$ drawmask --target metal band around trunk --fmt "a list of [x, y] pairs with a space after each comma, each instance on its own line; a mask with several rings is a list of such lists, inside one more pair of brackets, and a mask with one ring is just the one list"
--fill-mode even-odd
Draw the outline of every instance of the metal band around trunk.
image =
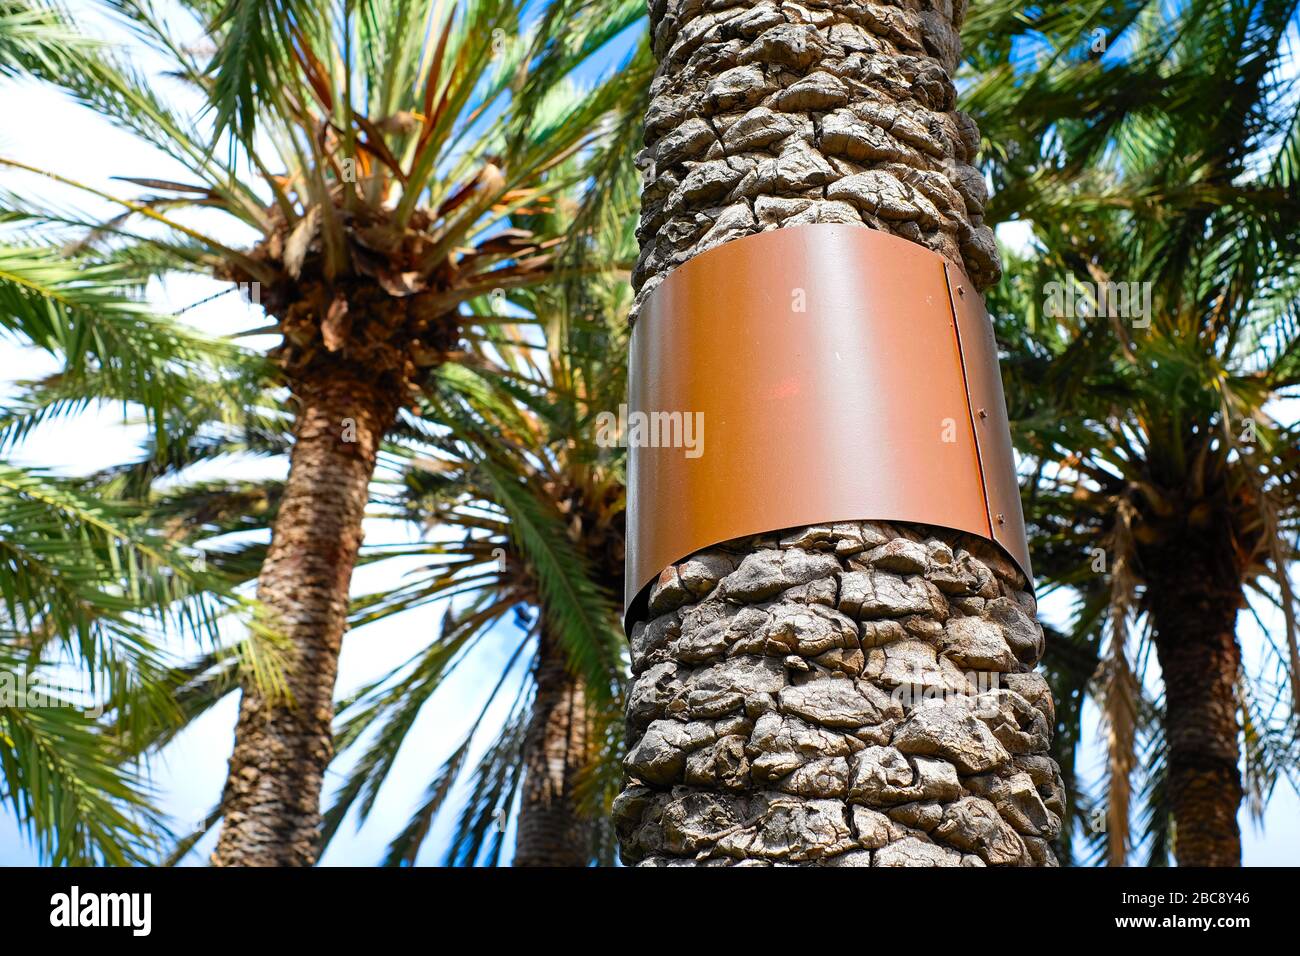
[[734, 240], [697, 256], [673, 271], [647, 300], [632, 335], [625, 439], [629, 447], [625, 621], [640, 618], [649, 587], [664, 568], [704, 548], [735, 538], [832, 521], [873, 520], [916, 522], [968, 532], [998, 543], [1032, 582], [1032, 576], [993, 332], [979, 295], [957, 265], [909, 241], [862, 227], [822, 224], [786, 228]]

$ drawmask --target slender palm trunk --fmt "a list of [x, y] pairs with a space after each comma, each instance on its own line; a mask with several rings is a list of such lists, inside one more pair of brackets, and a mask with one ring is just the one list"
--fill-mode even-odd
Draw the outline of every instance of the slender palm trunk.
[[536, 693], [524, 743], [525, 772], [513, 866], [526, 867], [580, 867], [589, 864], [592, 852], [592, 823], [581, 815], [577, 803], [576, 788], [588, 755], [588, 729], [583, 682], [569, 671], [562, 647], [543, 636], [535, 675]]
[[312, 866], [319, 852], [320, 800], [323, 774], [332, 754], [333, 695], [340, 647], [346, 625], [351, 575], [363, 535], [362, 522], [379, 444], [396, 411], [393, 401], [367, 383], [343, 374], [300, 384], [295, 390], [300, 404], [288, 480], [273, 530], [271, 545], [259, 577], [257, 596], [266, 613], [262, 623], [284, 641], [286, 697], [269, 697], [250, 684], [245, 686], [223, 801], [224, 823], [211, 863], [220, 866]]
[[1240, 671], [1240, 653], [1235, 634], [1235, 623], [1242, 596], [1230, 546], [1216, 547], [1209, 536], [1194, 535], [1142, 556], [1147, 578], [1154, 640], [1165, 686], [1165, 729], [1168, 750], [1167, 789], [1174, 819], [1174, 851], [1179, 866], [1240, 866], [1241, 846], [1237, 817], [1243, 795], [1239, 763], [1239, 726], [1236, 681]]
[[[614, 806], [624, 859], [649, 865], [806, 863], [862, 866], [1050, 865], [1063, 811], [1059, 770], [1046, 752], [1054, 715], [1050, 691], [1033, 668], [1043, 648], [1033, 599], [1017, 569], [984, 541], [929, 527], [854, 522], [787, 530], [711, 549], [665, 570], [650, 595], [649, 619], [633, 626], [633, 683], [628, 704], [628, 784]], [[1000, 271], [993, 235], [982, 223], [985, 183], [972, 164], [979, 136], [970, 119], [954, 111], [953, 83], [965, 0], [907, 0], [887, 5], [834, 2], [805, 7], [744, 0], [724, 5], [652, 0], [651, 30], [659, 67], [647, 116], [640, 260], [634, 277], [639, 305], [673, 268], [713, 246], [765, 230], [820, 222], [849, 223], [901, 235], [959, 263], [979, 289], [996, 281]], [[972, 705], [965, 675], [974, 672], [984, 688]], [[965, 695], [941, 704], [923, 697]]]

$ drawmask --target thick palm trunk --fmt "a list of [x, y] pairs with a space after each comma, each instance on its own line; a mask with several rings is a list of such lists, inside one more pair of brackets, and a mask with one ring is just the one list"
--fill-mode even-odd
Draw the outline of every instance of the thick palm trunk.
[[[1046, 682], [1032, 670], [1043, 648], [1033, 600], [1016, 568], [982, 540], [926, 527], [855, 522], [787, 530], [709, 550], [665, 570], [651, 594], [648, 620], [633, 626], [634, 683], [628, 698], [628, 784], [614, 811], [625, 859], [651, 865], [801, 863], [884, 866], [1051, 865], [1063, 807], [1059, 771], [1047, 753], [1054, 708]], [[704, 5], [683, 0], [651, 0], [651, 30], [659, 66], [647, 119], [640, 262], [634, 277], [639, 305], [673, 268], [711, 247], [764, 230], [820, 222], [856, 224], [906, 237], [959, 263], [980, 289], [997, 280], [999, 268], [993, 235], [982, 223], [984, 184], [972, 165], [979, 132], [955, 107], [953, 83], [965, 0], [901, 0], [897, 3], [782, 5], [754, 0]], [[969, 673], [985, 692], [968, 693]]]
[[525, 772], [513, 865], [521, 867], [585, 867], [592, 857], [592, 823], [582, 816], [577, 805], [576, 788], [588, 755], [588, 732], [583, 683], [568, 670], [562, 648], [544, 636], [535, 673], [536, 693], [524, 743]]
[[1210, 537], [1196, 534], [1171, 546], [1143, 553], [1155, 644], [1165, 686], [1165, 727], [1168, 749], [1167, 789], [1175, 823], [1174, 850], [1179, 866], [1240, 866], [1241, 844], [1237, 817], [1243, 795], [1239, 765], [1239, 728], [1236, 683], [1240, 667], [1240, 654], [1235, 635], [1235, 621], [1242, 599], [1230, 544], [1214, 549]]
[[271, 545], [259, 577], [257, 596], [266, 614], [261, 623], [284, 640], [287, 698], [271, 699], [252, 686], [245, 686], [223, 801], [224, 823], [211, 863], [220, 866], [312, 866], [319, 851], [320, 800], [323, 774], [332, 754], [333, 695], [340, 647], [346, 625], [351, 575], [363, 535], [362, 523], [379, 443], [396, 412], [394, 402], [368, 384], [342, 374], [303, 384], [295, 390], [300, 404], [288, 480], [273, 530]]

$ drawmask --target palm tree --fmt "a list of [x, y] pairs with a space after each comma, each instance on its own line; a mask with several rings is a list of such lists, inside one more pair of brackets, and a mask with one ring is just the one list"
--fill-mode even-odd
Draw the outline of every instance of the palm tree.
[[[1010, 97], [995, 77], [971, 99], [988, 107], [1004, 151], [994, 165], [1010, 187], [994, 214], [1032, 218], [1042, 251], [1014, 268], [1017, 281], [1000, 291], [993, 309], [1017, 317], [1002, 330], [1013, 345], [1008, 391], [1022, 447], [1035, 463], [1027, 490], [1028, 514], [1043, 548], [1037, 565], [1050, 583], [1077, 588], [1081, 597], [1072, 645], [1104, 649], [1100, 669], [1064, 667], [1092, 685], [1107, 719], [1110, 756], [1106, 837], [1108, 860], [1121, 865], [1137, 842], [1159, 863], [1172, 849], [1181, 865], [1239, 865], [1238, 811], [1246, 791], [1257, 814], [1281, 776], [1295, 784], [1296, 706], [1300, 673], [1294, 596], [1286, 569], [1296, 556], [1297, 427], [1277, 419], [1276, 404], [1298, 385], [1296, 174], [1300, 143], [1294, 104], [1285, 98], [1284, 36], [1298, 22], [1295, 2], [1257, 2], [1234, 7], [1191, 4], [1173, 11], [1160, 4], [1135, 4], [1111, 42], [1134, 53], [1106, 64], [1042, 63], [1022, 96]], [[1235, 628], [1249, 588], [1280, 609], [1285, 633], [1268, 637], [1262, 674], [1246, 673]], [[1148, 808], [1144, 837], [1130, 842], [1130, 777], [1138, 772]], [[1133, 283], [1149, 301], [1141, 313], [1117, 310], [1114, 283]], [[1143, 694], [1148, 647], [1159, 662], [1164, 698]], [[1083, 122], [1067, 88], [1110, 104]], [[1070, 309], [1042, 293], [1053, 283], [1082, 307]], [[1135, 614], [1145, 629], [1130, 635]]]
[[29, 72], [34, 68], [66, 67], [80, 53], [93, 47], [92, 43], [72, 27], [55, 7], [32, 0], [5, 0], [0, 6], [0, 76], [8, 77]]
[[[563, 216], [576, 245], [587, 247], [569, 281], [472, 300], [468, 319], [518, 314], [518, 323], [491, 325], [458, 363], [441, 369], [420, 401], [421, 417], [397, 424], [384, 444], [382, 465], [372, 486], [370, 518], [413, 523], [428, 540], [408, 545], [365, 545], [360, 562], [425, 566], [387, 589], [354, 599], [349, 625], [352, 631], [436, 602], [449, 602], [440, 627], [421, 653], [343, 701], [336, 739], [343, 782], [325, 819], [325, 841], [331, 840], [352, 811], [364, 823], [418, 716], [456, 669], [477, 660], [479, 646], [510, 642], [509, 665], [488, 694], [464, 741], [433, 774], [428, 796], [389, 847], [385, 863], [413, 863], [440, 813], [458, 819], [446, 863], [494, 863], [500, 859], [507, 815], [518, 808], [514, 865], [580, 865], [613, 859], [613, 837], [605, 819], [619, 773], [624, 652], [616, 600], [623, 567], [623, 452], [597, 446], [591, 417], [622, 400], [625, 385], [627, 269], [635, 258], [630, 219], [617, 211], [633, 202], [630, 164], [600, 205], [582, 210], [593, 226], [576, 227], [567, 199], [546, 216]], [[279, 481], [186, 480], [192, 465], [226, 454], [288, 454], [283, 417], [266, 407], [227, 427], [175, 430], [164, 461], [154, 452], [114, 473], [114, 481], [151, 491], [149, 517], [184, 547], [202, 546], [209, 565], [236, 580], [255, 579], [266, 549], [248, 535], [273, 523], [285, 486]], [[172, 692], [181, 705], [183, 726], [234, 689], [230, 655], [213, 653], [180, 668]], [[475, 765], [488, 713], [503, 694], [515, 704]], [[168, 719], [144, 734], [148, 748], [170, 742], [179, 726]], [[275, 656], [276, 648], [250, 637], [239, 656], [251, 662]], [[203, 829], [186, 834], [170, 858], [188, 853]], [[539, 216], [515, 216], [512, 226], [541, 230]]]
[[[95, 227], [94, 238], [128, 236], [136, 219], [153, 223], [148, 246], [184, 269], [198, 263], [232, 285], [253, 291], [284, 340], [272, 358], [294, 402], [293, 452], [269, 550], [259, 575], [257, 628], [284, 648], [283, 692], [269, 696], [252, 683], [245, 687], [224, 805], [225, 823], [213, 861], [220, 865], [313, 863], [318, 850], [320, 778], [332, 752], [333, 687], [367, 492], [382, 439], [434, 370], [461, 352], [461, 303], [489, 292], [533, 285], [553, 271], [546, 237], [502, 228], [507, 215], [544, 206], [567, 184], [548, 172], [590, 143], [621, 91], [612, 83], [581, 95], [564, 80], [635, 17], [629, 4], [562, 22], [549, 13], [532, 27], [519, 0], [473, 0], [448, 6], [393, 2], [184, 4], [216, 48], [185, 46], [148, 4], [127, 0], [109, 4], [199, 97], [193, 115], [174, 110], [140, 77], [105, 54], [88, 53], [73, 63], [39, 63], [37, 73], [166, 153], [189, 172], [186, 182], [140, 177], [130, 181], [156, 193], [133, 199], [108, 194], [47, 171], [40, 172], [121, 206], [123, 215]], [[226, 239], [181, 221], [189, 208], [222, 213], [246, 240]], [[199, 120], [211, 108], [216, 130], [204, 132]]]
[[[417, 714], [484, 635], [514, 619], [517, 645], [462, 742], [432, 778], [425, 800], [388, 848], [387, 864], [413, 863], [438, 814], [454, 809], [453, 787], [465, 773], [476, 738], [495, 699], [512, 685], [514, 664], [531, 648], [528, 676], [511, 710], [469, 777], [470, 791], [459, 807], [456, 827], [444, 858], [449, 865], [498, 862], [507, 815], [518, 806], [514, 866], [578, 866], [613, 860], [613, 839], [606, 820], [618, 777], [625, 656], [617, 603], [624, 563], [624, 454], [595, 444], [592, 418], [624, 397], [628, 282], [614, 266], [634, 260], [630, 217], [632, 168], [625, 164], [595, 201], [607, 214], [581, 227], [567, 201], [551, 212], [575, 239], [571, 260], [600, 268], [580, 270], [566, 283], [517, 290], [507, 306], [532, 317], [537, 326], [522, 334], [501, 328], [462, 365], [443, 369], [421, 417], [449, 427], [408, 433], [392, 450], [403, 470], [380, 500], [391, 517], [414, 522], [434, 538], [442, 528], [456, 537], [402, 552], [432, 561], [427, 572], [399, 588], [360, 601], [358, 625], [437, 600], [452, 599], [438, 637], [418, 659], [359, 692], [345, 709], [341, 740], [352, 744], [377, 727], [326, 818], [329, 835], [359, 801], [362, 819], [388, 774]], [[634, 77], [650, 60], [642, 50], [624, 71]], [[518, 225], [542, 227], [532, 215]]]
[[[935, 528], [867, 522], [785, 529], [706, 551], [665, 570], [649, 597], [648, 619], [634, 624], [628, 714], [628, 784], [613, 809], [626, 859], [644, 864], [809, 862], [837, 865], [1051, 865], [1062, 806], [1058, 768], [1045, 754], [1053, 716], [1051, 695], [1034, 666], [1043, 641], [1028, 581], [987, 542]], [[671, 269], [724, 240], [801, 223], [846, 222], [907, 237], [945, 255], [982, 290], [1001, 273], [992, 233], [983, 223], [984, 183], [971, 165], [979, 139], [974, 124], [953, 108], [963, 4], [887, 7], [831, 3], [813, 10], [744, 3], [711, 13], [701, 8], [652, 6], [651, 31], [659, 64], [647, 117], [640, 261], [633, 280], [641, 304]], [[890, 695], [910, 663], [951, 666], [951, 655], [1002, 673], [1003, 685], [988, 721], [944, 707], [905, 710]], [[917, 588], [914, 602], [858, 602], [836, 580], [853, 568], [883, 587]], [[959, 638], [976, 632], [990, 636], [989, 655], [977, 654]], [[876, 215], [887, 193], [891, 212]]]

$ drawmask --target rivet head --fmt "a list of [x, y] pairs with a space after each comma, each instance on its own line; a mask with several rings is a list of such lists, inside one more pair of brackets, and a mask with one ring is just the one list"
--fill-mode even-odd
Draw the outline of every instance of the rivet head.
[[981, 419], [987, 419], [987, 411], [983, 408], [978, 409], [978, 414]]
[[965, 296], [965, 290], [964, 286], [959, 285], [957, 288], [958, 296]]
[[1005, 524], [1005, 516], [1001, 513], [996, 514], [996, 519], [999, 524]]

